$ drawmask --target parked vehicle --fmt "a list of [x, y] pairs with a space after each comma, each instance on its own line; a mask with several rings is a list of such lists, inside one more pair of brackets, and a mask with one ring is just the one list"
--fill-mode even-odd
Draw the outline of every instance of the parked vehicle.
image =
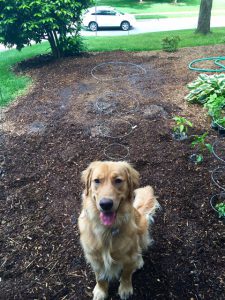
[[130, 14], [124, 13], [118, 11], [114, 8], [109, 6], [97, 6], [90, 8], [84, 13], [83, 18], [83, 26], [87, 27], [88, 29], [92, 31], [96, 31], [101, 27], [118, 27], [125, 31], [129, 30], [130, 28], [135, 26], [136, 20], [134, 16]]

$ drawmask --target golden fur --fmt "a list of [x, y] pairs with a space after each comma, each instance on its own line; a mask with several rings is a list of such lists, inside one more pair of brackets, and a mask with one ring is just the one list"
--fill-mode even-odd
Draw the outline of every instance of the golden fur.
[[[91, 265], [95, 273], [96, 279], [96, 285], [93, 292], [93, 300], [103, 300], [107, 298], [108, 292], [108, 283], [111, 279], [120, 277], [119, 295], [121, 299], [126, 299], [133, 294], [132, 279], [132, 273], [137, 269], [143, 267], [142, 251], [146, 249], [150, 243], [148, 218], [154, 214], [156, 209], [159, 205], [154, 195], [153, 189], [149, 186], [142, 188], [136, 189], [139, 183], [139, 174], [131, 165], [126, 162], [97, 161], [90, 164], [88, 168], [82, 173], [82, 180], [85, 185], [85, 189], [83, 193], [83, 198], [82, 211], [79, 218], [80, 241], [83, 248], [86, 259]], [[112, 212], [115, 216], [115, 220], [110, 219], [110, 227], [103, 224], [100, 217], [101, 211], [101, 199], [109, 199], [113, 203]]]

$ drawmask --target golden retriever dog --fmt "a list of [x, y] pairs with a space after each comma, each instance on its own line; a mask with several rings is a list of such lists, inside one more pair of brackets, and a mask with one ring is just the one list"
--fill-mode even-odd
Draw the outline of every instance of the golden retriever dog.
[[133, 294], [132, 279], [132, 273], [143, 266], [142, 251], [146, 250], [151, 241], [149, 234], [149, 219], [151, 219], [159, 205], [154, 195], [153, 189], [149, 186], [137, 189], [139, 182], [139, 174], [128, 162], [96, 161], [91, 163], [88, 167], [82, 174], [82, 180], [85, 185], [83, 196], [82, 211], [79, 217], [80, 240], [87, 262], [90, 263], [94, 271], [96, 279], [96, 285], [93, 291], [93, 300], [103, 300], [107, 298], [108, 294], [108, 284], [111, 279], [120, 277], [119, 294], [121, 299], [126, 299]]

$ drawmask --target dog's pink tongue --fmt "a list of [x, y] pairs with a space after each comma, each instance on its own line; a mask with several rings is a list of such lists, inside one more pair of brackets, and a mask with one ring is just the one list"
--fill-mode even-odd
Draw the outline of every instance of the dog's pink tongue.
[[102, 212], [100, 212], [100, 216], [101, 222], [104, 224], [102, 225], [109, 226], [110, 226], [115, 222], [116, 214], [115, 212], [106, 213]]

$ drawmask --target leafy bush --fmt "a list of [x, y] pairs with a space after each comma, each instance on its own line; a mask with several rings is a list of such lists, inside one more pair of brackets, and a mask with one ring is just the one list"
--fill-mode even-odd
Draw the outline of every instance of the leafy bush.
[[77, 36], [81, 27], [81, 17], [84, 9], [90, 6], [92, 0], [29, 0], [0, 0], [0, 42], [9, 47], [16, 45], [17, 50], [21, 50], [24, 46], [29, 45], [33, 42], [39, 43], [44, 40], [48, 40], [50, 44], [53, 56], [58, 58], [70, 54], [73, 50], [77, 51], [79, 46], [81, 45], [78, 40], [73, 41], [72, 38], [68, 38], [68, 34], [71, 37]]
[[167, 52], [174, 52], [178, 50], [178, 45], [180, 41], [180, 37], [178, 36], [168, 36], [164, 38], [163, 38], [161, 42], [162, 46], [162, 49]]
[[188, 102], [193, 103], [198, 103], [202, 104], [206, 103], [209, 99], [211, 95], [215, 95], [215, 97], [221, 96], [225, 96], [225, 74], [215, 75], [200, 74], [197, 79], [187, 85], [187, 86], [190, 91], [190, 92], [185, 98]]
[[77, 55], [86, 50], [82, 37], [79, 35], [78, 35], [74, 37], [65, 37], [65, 39], [62, 44], [62, 51], [64, 54], [64, 56], [68, 56]]

